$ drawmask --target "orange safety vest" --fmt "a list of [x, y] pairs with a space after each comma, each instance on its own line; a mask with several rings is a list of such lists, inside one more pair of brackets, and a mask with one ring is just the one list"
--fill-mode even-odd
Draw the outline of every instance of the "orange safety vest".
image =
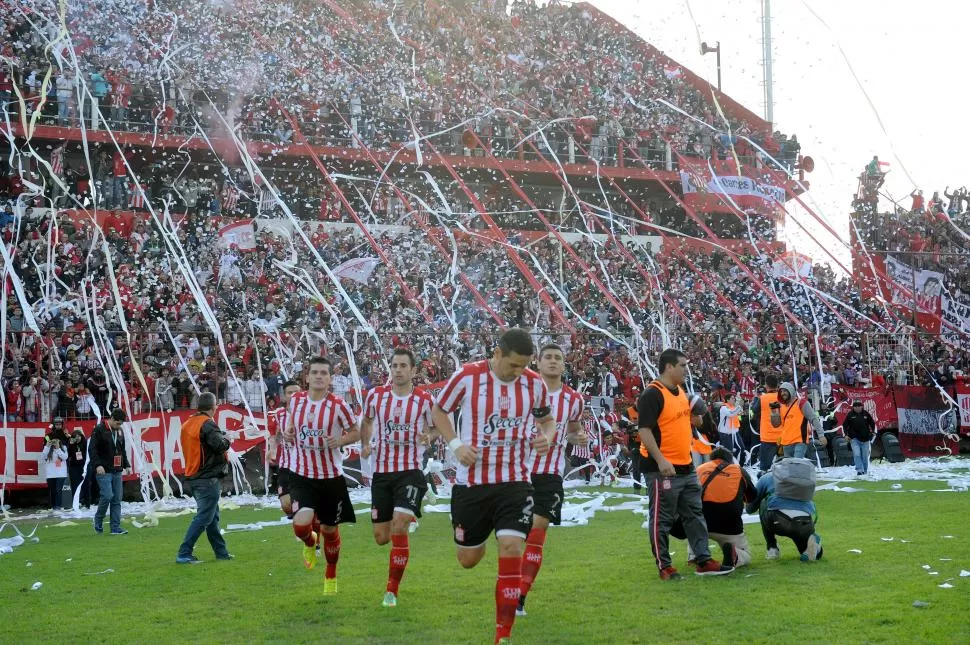
[[[692, 464], [691, 451], [691, 446], [693, 434], [691, 423], [691, 406], [683, 387], [678, 388], [678, 394], [674, 394], [664, 385], [658, 381], [652, 381], [649, 386], [655, 388], [661, 392], [664, 401], [663, 408], [657, 422], [660, 437], [659, 446], [661, 454], [676, 467]], [[642, 443], [640, 450], [642, 456], [650, 457], [645, 447]]]
[[197, 413], [185, 421], [181, 428], [181, 444], [183, 452], [184, 472], [185, 477], [192, 476], [200, 470], [204, 461], [204, 449], [201, 442], [200, 435], [203, 424], [212, 417], [201, 413]]
[[778, 401], [778, 393], [777, 392], [770, 392], [760, 395], [760, 424], [759, 431], [761, 442], [766, 443], [777, 443], [781, 437], [782, 429], [773, 427], [770, 420], [771, 413], [769, 405], [774, 402]]
[[[712, 478], [703, 495], [703, 502], [720, 503], [727, 503], [734, 502], [742, 495], [743, 477], [740, 466], [732, 463]], [[713, 460], [697, 466], [697, 474], [702, 487], [716, 468], [721, 464], [721, 460]]]
[[806, 424], [804, 414], [801, 409], [801, 400], [796, 397], [789, 406], [782, 405], [781, 411], [782, 417], [781, 440], [781, 445], [791, 445], [806, 442], [806, 437], [804, 433]]
[[[728, 418], [728, 422], [732, 428], [736, 429], [740, 429], [740, 416], [734, 416]], [[732, 413], [736, 408], [726, 402], [722, 404]]]
[[694, 432], [692, 432], [691, 447], [691, 451], [701, 455], [705, 455], [710, 454], [713, 450], [713, 446], [704, 438], [698, 437], [699, 430]]

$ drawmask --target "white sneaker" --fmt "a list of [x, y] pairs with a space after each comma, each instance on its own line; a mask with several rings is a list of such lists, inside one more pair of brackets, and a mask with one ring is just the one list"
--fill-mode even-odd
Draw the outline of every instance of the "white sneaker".
[[771, 560], [777, 560], [780, 556], [780, 550], [777, 548], [769, 548], [766, 553], [766, 559]]
[[409, 534], [411, 534], [415, 533], [419, 526], [419, 522], [415, 521], [409, 524], [408, 530]]
[[818, 554], [821, 549], [821, 538], [817, 533], [812, 535], [809, 539], [806, 551], [809, 561], [816, 561]]

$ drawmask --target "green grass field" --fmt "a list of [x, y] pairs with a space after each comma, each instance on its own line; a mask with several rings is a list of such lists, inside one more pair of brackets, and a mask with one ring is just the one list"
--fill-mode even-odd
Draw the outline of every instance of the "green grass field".
[[[800, 563], [790, 541], [782, 541], [782, 560], [764, 560], [764, 542], [757, 524], [746, 526], [755, 556], [753, 565], [725, 578], [689, 577], [681, 583], [663, 583], [657, 578], [641, 516], [625, 511], [597, 514], [587, 526], [550, 531], [543, 568], [528, 601], [529, 616], [517, 619], [513, 639], [520, 644], [681, 642], [970, 642], [970, 577], [959, 577], [960, 570], [970, 569], [970, 498], [966, 492], [911, 492], [947, 487], [937, 482], [906, 481], [904, 493], [886, 494], [891, 482], [852, 484], [874, 492], [817, 494], [826, 557], [818, 563]], [[466, 572], [456, 563], [447, 514], [427, 514], [411, 541], [411, 559], [396, 609], [381, 608], [388, 550], [373, 543], [367, 515], [359, 516], [359, 525], [342, 527], [343, 546], [339, 571], [340, 594], [335, 597], [322, 597], [322, 566], [307, 572], [288, 525], [226, 535], [235, 561], [215, 562], [204, 536], [196, 551], [207, 562], [194, 566], [175, 566], [174, 555], [191, 515], [162, 519], [158, 527], [131, 530], [129, 536], [95, 536], [88, 523], [48, 529], [56, 520], [40, 523], [38, 544], [28, 543], [0, 558], [0, 642], [116, 642], [120, 643], [239, 642], [308, 642], [386, 644], [491, 643], [494, 624], [495, 548], [477, 568]], [[279, 520], [277, 511], [246, 508], [223, 512], [223, 524]], [[685, 544], [674, 540], [675, 564], [684, 569]], [[36, 580], [44, 584], [38, 591], [29, 590]], [[30, 530], [35, 522], [22, 522], [20, 528]], [[930, 605], [914, 609], [916, 600]]]

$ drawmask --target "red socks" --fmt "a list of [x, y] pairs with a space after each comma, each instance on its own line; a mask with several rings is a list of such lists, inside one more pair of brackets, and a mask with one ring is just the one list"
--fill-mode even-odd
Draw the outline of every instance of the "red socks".
[[498, 574], [496, 586], [496, 632], [495, 639], [496, 643], [502, 638], [510, 637], [520, 594], [522, 557], [498, 557]]
[[521, 596], [524, 597], [528, 594], [536, 578], [542, 563], [543, 553], [543, 546], [546, 536], [546, 529], [532, 528], [527, 538], [526, 547], [522, 561], [521, 584]]
[[304, 542], [305, 546], [314, 547], [317, 543], [317, 533], [311, 524], [306, 524], [294, 522], [293, 527], [294, 533], [297, 538]]
[[323, 532], [323, 548], [326, 561], [326, 567], [325, 578], [335, 578], [341, 543], [340, 539], [339, 528], [332, 533]]
[[316, 539], [316, 544], [319, 545], [323, 542], [323, 536], [321, 532], [321, 525], [316, 515], [314, 515], [312, 527], [313, 532]]
[[406, 534], [391, 534], [392, 548], [390, 553], [389, 568], [389, 574], [386, 591], [397, 594], [401, 580], [403, 577], [409, 558], [409, 536]]

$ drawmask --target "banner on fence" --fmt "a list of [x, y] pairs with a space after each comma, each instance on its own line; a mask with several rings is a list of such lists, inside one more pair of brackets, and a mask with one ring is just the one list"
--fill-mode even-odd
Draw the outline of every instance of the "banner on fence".
[[[183, 453], [180, 441], [182, 422], [194, 414], [191, 409], [169, 413], [159, 412], [150, 414], [134, 415], [131, 421], [125, 424], [128, 456], [134, 472], [126, 479], [137, 479], [139, 473], [160, 471], [169, 474], [181, 474], [183, 470]], [[45, 423], [12, 423], [0, 428], [0, 484], [12, 490], [47, 485], [39, 470], [39, 461], [44, 445], [44, 437], [49, 425]], [[254, 420], [242, 407], [222, 406], [216, 412], [215, 419], [219, 426], [226, 431], [236, 452], [245, 452], [265, 441], [265, 418], [261, 415]], [[96, 424], [95, 420], [68, 420], [65, 425], [68, 434], [78, 427], [89, 437]], [[135, 458], [135, 440], [139, 440], [144, 462]]]
[[950, 439], [957, 436], [957, 412], [936, 387], [908, 386], [898, 386], [893, 389], [899, 420], [899, 438], [901, 447], [906, 456], [931, 455], [938, 455], [942, 453], [958, 453], [958, 442]]
[[956, 398], [960, 412], [960, 430], [961, 434], [970, 434], [970, 382], [964, 381], [959, 381], [955, 387]]
[[841, 425], [851, 408], [852, 401], [859, 400], [863, 402], [864, 409], [870, 413], [876, 422], [877, 431], [898, 427], [898, 417], [892, 391], [887, 389], [851, 387], [840, 385], [832, 385], [832, 395], [835, 403], [836, 421]]

